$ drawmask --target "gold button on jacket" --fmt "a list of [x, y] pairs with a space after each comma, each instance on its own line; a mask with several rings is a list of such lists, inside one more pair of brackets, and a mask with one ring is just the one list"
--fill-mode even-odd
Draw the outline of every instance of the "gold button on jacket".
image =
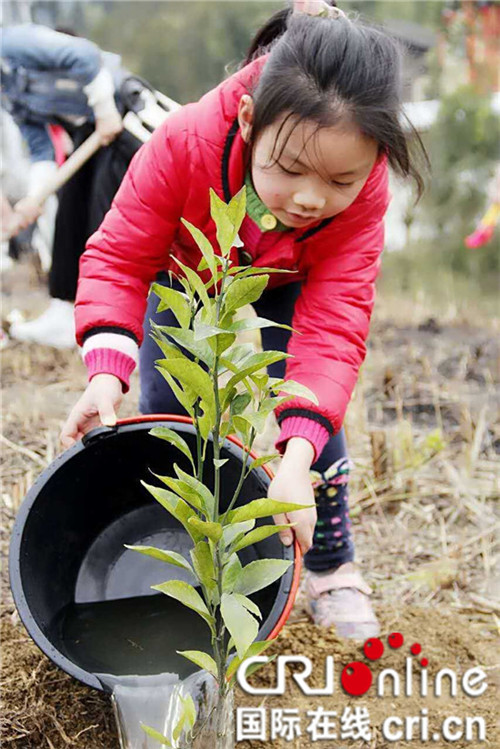
[[277, 221], [276, 217], [271, 214], [264, 214], [261, 219], [261, 224], [264, 229], [269, 230], [273, 229], [277, 226]]

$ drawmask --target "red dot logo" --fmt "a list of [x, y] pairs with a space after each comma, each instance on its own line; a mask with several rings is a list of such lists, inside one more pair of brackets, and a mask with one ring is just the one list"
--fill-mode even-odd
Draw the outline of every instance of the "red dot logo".
[[396, 632], [388, 635], [388, 642], [390, 647], [394, 649], [401, 648], [404, 643], [404, 639], [401, 633]]
[[429, 663], [427, 658], [423, 658], [420, 663], [421, 663], [421, 666], [425, 668], [426, 667], [428, 666], [428, 662]]
[[420, 654], [422, 649], [420, 644], [419, 643], [415, 643], [411, 646], [410, 650], [412, 654], [416, 656]]
[[373, 677], [369, 667], [365, 664], [361, 662], [351, 662], [344, 667], [341, 676], [341, 683], [344, 691], [353, 696], [359, 696], [365, 694], [369, 689], [372, 683]]
[[377, 638], [370, 638], [365, 642], [364, 647], [364, 652], [366, 657], [371, 660], [376, 660], [380, 659], [384, 652], [384, 646], [381, 640]]

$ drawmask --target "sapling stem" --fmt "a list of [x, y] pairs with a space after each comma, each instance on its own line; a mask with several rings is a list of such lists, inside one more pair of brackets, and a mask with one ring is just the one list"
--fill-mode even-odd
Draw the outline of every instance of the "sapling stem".
[[[260, 611], [249, 595], [265, 587], [283, 575], [291, 562], [278, 559], [259, 559], [243, 567], [238, 550], [269, 536], [269, 528], [254, 528], [256, 518], [302, 508], [295, 504], [260, 498], [250, 510], [239, 508], [230, 521], [228, 516], [235, 506], [250, 471], [251, 449], [273, 402], [270, 398], [272, 387], [268, 375], [254, 376], [258, 369], [287, 356], [281, 352], [247, 353], [246, 345], [227, 353], [242, 326], [232, 323], [236, 310], [258, 299], [268, 280], [265, 268], [252, 273], [232, 269], [229, 252], [245, 213], [244, 189], [227, 205], [211, 190], [211, 207], [222, 255], [217, 257], [209, 240], [194, 226], [182, 219], [196, 241], [203, 255], [197, 270], [211, 269], [213, 283], [204, 284], [192, 269], [179, 263], [186, 277], [180, 280], [187, 294], [154, 289], [164, 305], [173, 308], [183, 332], [174, 341], [181, 356], [176, 356], [169, 341], [165, 351], [166, 359], [157, 363], [174, 389], [176, 394], [192, 416], [196, 434], [195, 450], [169, 428], [157, 435], [172, 443], [192, 461], [192, 474], [188, 475], [175, 465], [179, 481], [161, 477], [173, 492], [151, 487], [150, 492], [185, 528], [194, 544], [191, 554], [192, 564], [176, 552], [137, 546], [136, 550], [192, 571], [197, 579], [196, 586], [175, 579], [154, 587], [194, 610], [205, 619], [211, 630], [211, 652], [186, 651], [181, 654], [214, 676], [217, 684], [217, 700], [213, 709], [195, 727], [196, 713], [193, 700], [182, 699], [181, 716], [173, 730], [175, 748], [182, 731], [190, 747], [194, 736], [199, 736], [209, 719], [216, 736], [215, 749], [226, 749], [231, 730], [227, 722], [227, 709], [235, 678], [235, 667], [250, 654], [262, 653], [267, 643], [257, 641]], [[221, 513], [221, 459], [225, 437], [231, 429], [240, 435], [242, 446], [241, 467], [238, 482], [227, 508]], [[213, 492], [203, 484], [204, 470], [210, 440], [212, 444], [212, 458], [208, 471], [214, 478]], [[219, 390], [220, 368], [233, 374], [230, 387]], [[302, 385], [293, 382], [293, 391], [316, 402], [314, 394]], [[244, 518], [250, 519], [251, 529], [243, 532], [233, 526]], [[234, 647], [237, 661], [226, 667]], [[193, 360], [186, 362], [182, 348], [190, 352]], [[214, 285], [214, 298], [210, 300], [206, 291]], [[228, 424], [222, 421], [227, 410]], [[252, 383], [257, 384], [257, 395]]]

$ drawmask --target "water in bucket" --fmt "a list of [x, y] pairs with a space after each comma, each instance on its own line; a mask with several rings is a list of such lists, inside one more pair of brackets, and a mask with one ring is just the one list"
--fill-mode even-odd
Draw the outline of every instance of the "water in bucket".
[[[140, 483], [141, 478], [151, 481], [151, 473], [173, 475], [174, 460], [183, 466], [177, 453], [148, 433], [153, 426], [167, 425], [176, 428], [194, 451], [196, 439], [192, 425], [165, 420], [123, 423], [115, 431], [100, 430], [58, 457], [37, 480], [20, 508], [12, 536], [10, 555], [11, 586], [19, 613], [33, 639], [56, 664], [85, 684], [98, 689], [113, 690], [122, 743], [125, 749], [158, 749], [140, 728], [141, 720], [163, 734], [179, 689], [192, 689], [194, 702], [199, 705], [196, 666], [177, 654], [176, 650], [210, 650], [210, 630], [198, 615], [150, 587], [175, 577], [196, 584], [186, 571], [125, 549], [125, 544], [153, 546], [179, 552], [188, 559], [192, 541], [181, 525], [166, 512]], [[281, 579], [251, 597], [263, 614], [258, 640], [266, 639], [283, 621], [283, 613], [297, 579], [292, 568]], [[273, 536], [243, 550], [240, 557], [243, 566], [258, 558], [294, 559], [294, 552]], [[241, 470], [241, 449], [228, 440], [221, 457], [229, 459], [224, 468], [224, 497], [231, 498], [238, 483]], [[244, 503], [266, 495], [269, 479], [262, 467], [255, 469], [245, 482], [238, 502]], [[216, 747], [212, 726], [205, 726], [210, 735], [199, 748]], [[205, 686], [205, 699], [214, 693]], [[211, 488], [210, 473], [203, 480]], [[138, 707], [136, 712], [130, 708], [130, 700]]]
[[[120, 518], [117, 528], [109, 527], [104, 538], [100, 537], [91, 547], [81, 567], [77, 582], [75, 599], [81, 603], [72, 602], [59, 613], [52, 623], [52, 637], [62, 643], [66, 656], [95, 675], [107, 690], [111, 691], [122, 749], [160, 749], [161, 743], [143, 731], [141, 722], [170, 738], [178, 717], [179, 695], [191, 694], [197, 708], [196, 739], [189, 747], [215, 745], [215, 706], [217, 702], [217, 683], [206, 671], [193, 671], [194, 665], [175, 651], [197, 649], [211, 652], [210, 630], [197, 614], [180, 603], [160, 593], [130, 597], [124, 597], [139, 581], [143, 592], [150, 591], [148, 586], [174, 578], [196, 585], [194, 578], [185, 570], [167, 565], [125, 549], [109, 568], [106, 576], [93, 574], [96, 569], [102, 572], [101, 561], [111, 540], [121, 539], [134, 529], [133, 539], [136, 544], [138, 528], [146, 522], [144, 511], [141, 517]], [[192, 542], [188, 534], [179, 529], [171, 529], [141, 537], [138, 543], [176, 551], [188, 558]], [[160, 509], [152, 505], [150, 515], [155, 517]], [[225, 710], [232, 710], [228, 701]]]

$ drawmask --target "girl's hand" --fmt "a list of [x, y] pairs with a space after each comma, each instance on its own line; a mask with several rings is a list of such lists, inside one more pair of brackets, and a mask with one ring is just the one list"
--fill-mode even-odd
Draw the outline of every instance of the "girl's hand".
[[63, 448], [68, 448], [89, 431], [98, 426], [114, 426], [116, 422], [116, 413], [121, 403], [123, 397], [121, 381], [115, 376], [110, 374], [97, 374], [91, 380], [87, 388], [74, 407], [62, 429], [60, 439]]
[[[306, 505], [315, 505], [315, 498], [309, 471], [314, 455], [314, 449], [308, 441], [302, 438], [294, 437], [287, 442], [287, 447], [279, 468], [269, 487], [268, 497], [280, 501]], [[313, 534], [317, 518], [316, 506], [283, 514], [275, 515], [273, 519], [276, 524], [296, 523], [295, 527], [282, 531], [279, 535], [282, 542], [287, 546], [292, 545], [294, 532], [300, 547], [301, 553], [305, 554], [311, 546], [313, 541]]]

